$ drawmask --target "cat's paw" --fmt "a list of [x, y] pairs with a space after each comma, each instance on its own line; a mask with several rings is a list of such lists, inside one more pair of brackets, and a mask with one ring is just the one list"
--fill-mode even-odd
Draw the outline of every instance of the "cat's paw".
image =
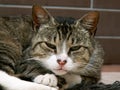
[[47, 74], [43, 75], [37, 75], [39, 76], [35, 77], [34, 82], [41, 84], [43, 84], [49, 86], [56, 87], [58, 82], [57, 77], [53, 74]]

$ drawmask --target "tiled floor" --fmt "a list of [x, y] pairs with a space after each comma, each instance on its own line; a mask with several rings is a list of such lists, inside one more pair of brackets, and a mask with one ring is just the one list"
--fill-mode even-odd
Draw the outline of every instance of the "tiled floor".
[[107, 72], [120, 72], [120, 65], [104, 65], [102, 69], [102, 71]]

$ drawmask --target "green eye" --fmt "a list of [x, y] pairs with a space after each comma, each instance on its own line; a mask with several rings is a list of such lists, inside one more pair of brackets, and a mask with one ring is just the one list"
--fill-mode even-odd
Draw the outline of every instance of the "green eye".
[[79, 46], [74, 46], [70, 48], [70, 51], [76, 51], [80, 49], [81, 48], [80, 44]]
[[45, 42], [45, 43], [47, 46], [48, 47], [52, 49], [56, 50], [56, 46], [50, 43]]

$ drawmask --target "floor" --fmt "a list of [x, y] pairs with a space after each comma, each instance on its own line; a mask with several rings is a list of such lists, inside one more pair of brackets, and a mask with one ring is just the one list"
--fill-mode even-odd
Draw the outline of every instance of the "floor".
[[101, 82], [105, 83], [106, 84], [111, 84], [115, 82], [116, 81], [120, 81], [120, 65], [104, 65], [102, 69], [102, 77], [100, 81]]

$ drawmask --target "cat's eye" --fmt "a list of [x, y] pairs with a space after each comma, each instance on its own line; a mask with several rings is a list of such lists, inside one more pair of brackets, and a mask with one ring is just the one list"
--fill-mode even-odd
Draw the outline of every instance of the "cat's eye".
[[45, 43], [47, 46], [48, 47], [52, 49], [56, 50], [56, 46], [50, 43], [45, 42]]
[[70, 51], [76, 51], [80, 49], [81, 47], [79, 44], [78, 46], [74, 46], [70, 48]]

